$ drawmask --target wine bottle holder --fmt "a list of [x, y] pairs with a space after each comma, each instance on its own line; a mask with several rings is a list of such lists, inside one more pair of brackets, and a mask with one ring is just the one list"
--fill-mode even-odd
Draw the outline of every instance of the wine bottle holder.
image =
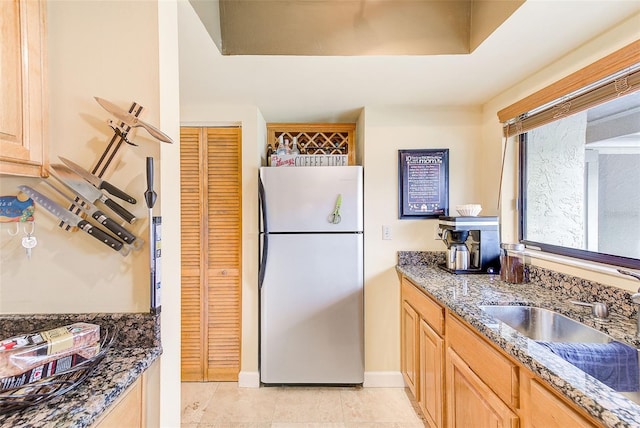
[[301, 154], [318, 155], [348, 155], [348, 165], [356, 165], [355, 152], [355, 124], [290, 124], [272, 123], [267, 125], [267, 145], [271, 145], [272, 150], [275, 152], [278, 147], [280, 137], [292, 142], [294, 137], [297, 137], [297, 145]]

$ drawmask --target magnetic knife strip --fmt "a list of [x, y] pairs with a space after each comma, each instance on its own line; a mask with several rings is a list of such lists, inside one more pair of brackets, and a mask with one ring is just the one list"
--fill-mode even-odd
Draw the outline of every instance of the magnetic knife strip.
[[[121, 121], [118, 126], [112, 126], [114, 134], [95, 166], [91, 171], [91, 173], [101, 178], [109, 166], [124, 143], [135, 145], [128, 140], [127, 136], [132, 127]], [[75, 202], [69, 206], [68, 210], [84, 218], [85, 216], [84, 211], [78, 206], [83, 206], [84, 202], [79, 198], [75, 197]], [[141, 114], [143, 107], [135, 102], [133, 102], [129, 110], [130, 113], [137, 117]], [[62, 221], [57, 225], [67, 231], [77, 230], [77, 228]]]

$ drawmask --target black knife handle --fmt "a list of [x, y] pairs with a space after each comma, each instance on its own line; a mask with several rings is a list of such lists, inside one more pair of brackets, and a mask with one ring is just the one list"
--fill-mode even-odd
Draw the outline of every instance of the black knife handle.
[[114, 201], [105, 197], [104, 204], [113, 210], [117, 214], [126, 221], [131, 224], [135, 222], [136, 218], [135, 216], [123, 207]]
[[116, 234], [117, 237], [121, 239], [126, 243], [131, 244], [135, 241], [136, 237], [128, 231], [115, 221], [107, 216], [102, 212], [98, 210], [93, 212], [92, 217], [96, 220], [101, 224], [111, 231]]
[[84, 220], [78, 222], [77, 226], [84, 231], [95, 238], [99, 240], [106, 245], [117, 251], [121, 250], [123, 246], [123, 243], [100, 229], [91, 225], [88, 221]]
[[126, 202], [132, 204], [136, 204], [137, 200], [115, 186], [105, 181], [101, 181], [100, 188], [105, 190], [112, 195], [117, 197]]

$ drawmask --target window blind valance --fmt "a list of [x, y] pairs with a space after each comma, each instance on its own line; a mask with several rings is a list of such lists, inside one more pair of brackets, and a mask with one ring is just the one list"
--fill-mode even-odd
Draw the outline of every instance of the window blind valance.
[[640, 39], [629, 45], [561, 80], [498, 112], [498, 118], [503, 124], [503, 133], [505, 137], [512, 137], [526, 132], [532, 129], [625, 95], [640, 90]]

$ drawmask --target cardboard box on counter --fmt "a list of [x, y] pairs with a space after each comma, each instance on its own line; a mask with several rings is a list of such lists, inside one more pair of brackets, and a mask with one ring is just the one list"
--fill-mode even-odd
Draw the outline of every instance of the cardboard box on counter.
[[279, 155], [275, 154], [271, 156], [271, 161], [270, 166], [275, 167], [311, 167], [334, 166], [348, 166], [348, 155], [315, 155], [317, 154], [309, 155]]

